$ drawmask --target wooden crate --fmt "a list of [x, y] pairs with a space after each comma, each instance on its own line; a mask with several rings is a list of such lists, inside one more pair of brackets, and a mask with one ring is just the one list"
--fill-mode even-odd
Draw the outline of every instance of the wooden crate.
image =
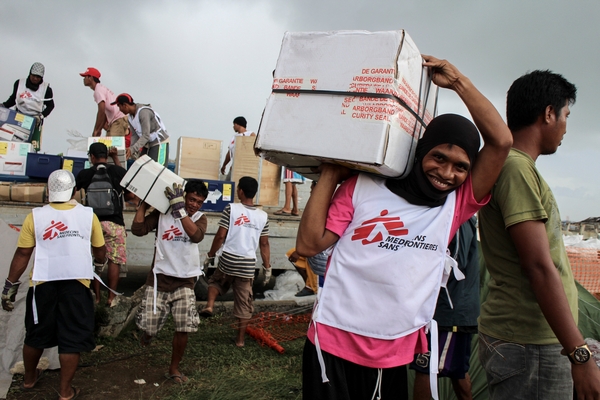
[[[242, 176], [250, 176], [256, 179], [259, 183], [259, 191], [255, 199], [255, 203], [265, 206], [277, 206], [279, 201], [279, 193], [281, 181], [281, 167], [262, 159], [254, 154], [254, 143], [257, 136], [236, 136], [235, 149], [232, 164], [231, 180], [237, 183]], [[239, 202], [237, 198], [234, 201]]]
[[219, 179], [221, 149], [222, 142], [220, 140], [186, 137], [179, 137], [177, 144], [177, 152], [175, 164], [175, 173], [184, 179], [194, 178], [215, 180]]

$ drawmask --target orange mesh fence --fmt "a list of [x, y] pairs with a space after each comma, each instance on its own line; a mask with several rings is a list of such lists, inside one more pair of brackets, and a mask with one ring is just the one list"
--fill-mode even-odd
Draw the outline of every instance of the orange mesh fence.
[[279, 344], [287, 341], [291, 341], [305, 336], [311, 319], [311, 313], [293, 314], [270, 312], [262, 312], [257, 314], [249, 321], [246, 333], [262, 345], [270, 347], [282, 354], [285, 349]]
[[600, 250], [588, 248], [578, 248], [570, 246], [566, 246], [567, 253], [575, 279], [587, 290], [591, 293], [597, 296], [600, 292]]

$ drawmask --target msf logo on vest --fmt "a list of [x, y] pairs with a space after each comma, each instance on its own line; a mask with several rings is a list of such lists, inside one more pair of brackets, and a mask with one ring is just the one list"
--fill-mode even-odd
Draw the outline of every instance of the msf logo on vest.
[[31, 98], [33, 97], [31, 93], [29, 91], [26, 91], [22, 92], [19, 96], [19, 98]]
[[162, 236], [162, 240], [171, 241], [175, 240], [180, 239], [183, 235], [182, 231], [179, 228], [172, 225], [170, 229], [166, 230], [165, 231]]
[[56, 222], [55, 221], [51, 221], [51, 225], [44, 230], [43, 237], [42, 235], [43, 240], [53, 240], [53, 239], [58, 237], [61, 232], [65, 232], [68, 228], [65, 224], [60, 221]]
[[382, 210], [379, 216], [363, 222], [360, 227], [356, 228], [352, 237], [352, 241], [360, 240], [363, 245], [367, 245], [378, 242], [382, 243], [389, 238], [403, 236], [408, 234], [408, 229], [404, 228], [404, 224], [398, 216], [388, 216], [388, 210]]

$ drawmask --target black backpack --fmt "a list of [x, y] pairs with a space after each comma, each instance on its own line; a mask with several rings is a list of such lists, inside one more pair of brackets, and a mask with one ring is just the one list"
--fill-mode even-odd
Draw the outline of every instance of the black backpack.
[[86, 205], [92, 208], [97, 216], [110, 216], [120, 214], [122, 210], [122, 196], [114, 189], [112, 181], [105, 165], [97, 165], [95, 173], [92, 178], [91, 182], [86, 190]]

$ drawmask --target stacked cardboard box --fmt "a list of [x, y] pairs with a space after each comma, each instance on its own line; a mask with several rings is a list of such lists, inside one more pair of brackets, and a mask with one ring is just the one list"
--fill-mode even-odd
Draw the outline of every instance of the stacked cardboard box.
[[[120, 163], [123, 168], [127, 169], [126, 151], [125, 142], [125, 137], [88, 137], [88, 149], [91, 144], [97, 142], [104, 143], [108, 147], [115, 147], [117, 150]], [[114, 163], [113, 159], [109, 155], [107, 162], [109, 165], [113, 165]]]
[[[255, 199], [255, 203], [263, 205], [274, 206], [278, 206], [281, 180], [281, 167], [265, 160], [255, 155], [254, 148], [256, 137], [252, 136], [239, 136], [235, 138], [235, 149], [232, 164], [232, 181], [237, 183], [241, 177], [246, 176], [254, 177], [259, 183], [259, 191]], [[239, 202], [237, 198], [234, 201]]]
[[0, 106], [0, 140], [4, 141], [21, 142], [31, 142], [32, 134], [35, 128], [35, 120], [34, 118]]
[[25, 176], [26, 172], [27, 154], [33, 151], [33, 146], [29, 143], [24, 143], [0, 141], [0, 174], [7, 175]]
[[259, 130], [255, 149], [268, 160], [286, 166], [308, 177], [312, 177], [311, 168], [325, 161], [338, 163], [356, 169], [392, 177], [402, 177], [410, 172], [417, 142], [436, 111], [437, 87], [431, 83], [429, 71], [422, 66], [422, 58], [415, 44], [404, 30], [384, 32], [349, 31], [325, 32], [285, 33], [273, 80], [273, 92], [268, 99]]
[[187, 137], [179, 137], [177, 144], [177, 153], [175, 163], [175, 173], [178, 175], [187, 179], [192, 178], [215, 180], [219, 179], [221, 149], [221, 140], [216, 140]]

